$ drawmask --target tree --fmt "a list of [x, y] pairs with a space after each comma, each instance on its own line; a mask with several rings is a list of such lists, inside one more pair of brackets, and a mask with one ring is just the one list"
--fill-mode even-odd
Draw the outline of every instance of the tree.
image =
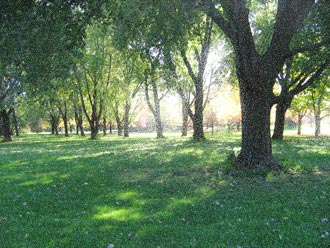
[[90, 26], [87, 30], [86, 45], [83, 58], [79, 62], [75, 71], [76, 77], [76, 84], [80, 97], [82, 107], [91, 129], [91, 139], [96, 139], [99, 131], [99, 126], [104, 106], [104, 102], [107, 95], [111, 80], [112, 58], [112, 53], [110, 43], [108, 30], [104, 26], [95, 24]]
[[[15, 101], [10, 102], [11, 95], [17, 95], [23, 93], [31, 95], [44, 94], [49, 82], [67, 71], [71, 64], [67, 55], [73, 53], [81, 43], [83, 34], [82, 30], [90, 18], [86, 9], [86, 19], [83, 15], [84, 11], [80, 11], [85, 4], [83, 1], [37, 1], [29, 0], [25, 1], [20, 0], [16, 1], [0, 1], [0, 31], [1, 33], [0, 44], [2, 48], [0, 54], [0, 88], [5, 84], [6, 88], [1, 95], [0, 101], [6, 101], [6, 112], [2, 107], [2, 113], [4, 117], [6, 113], [13, 113], [13, 125], [15, 126], [15, 111], [10, 109], [16, 105]], [[10, 140], [9, 134], [6, 134], [6, 140]], [[10, 122], [6, 121], [6, 125], [10, 125]], [[9, 130], [7, 126], [4, 130]]]
[[[298, 66], [300, 65], [293, 65], [293, 60], [288, 60], [285, 66], [283, 71], [278, 76], [278, 81], [281, 87], [281, 91], [276, 100], [277, 104], [276, 111], [276, 115], [274, 131], [272, 138], [276, 140], [283, 140], [283, 136], [285, 119], [285, 114], [288, 109], [289, 108], [294, 97], [313, 85], [322, 74], [322, 73], [326, 68], [329, 65], [330, 61], [326, 60], [323, 64], [317, 65], [317, 62], [315, 60], [311, 60], [314, 65], [307, 64], [302, 70]], [[307, 59], [308, 63], [311, 61]]]
[[[329, 65], [329, 48], [324, 47], [320, 50], [316, 50], [312, 49], [312, 51], [297, 55], [287, 60], [282, 71], [278, 75], [277, 80], [281, 87], [281, 91], [276, 100], [277, 105], [276, 112], [276, 116], [274, 132], [272, 138], [283, 140], [283, 135], [284, 127], [285, 113], [290, 106], [292, 100], [295, 95], [299, 94], [315, 84], [324, 71]], [[314, 11], [310, 13], [306, 21], [303, 29], [295, 36], [291, 46], [299, 46], [299, 44], [309, 43], [313, 44], [323, 40], [329, 40], [329, 24], [325, 21], [329, 18], [324, 18], [330, 14], [330, 6], [323, 1], [320, 1], [320, 3], [314, 7]], [[315, 23], [319, 23], [316, 26]]]
[[297, 116], [297, 134], [301, 136], [302, 121], [306, 114], [308, 109], [306, 97], [300, 95], [296, 95], [293, 100], [290, 107], [290, 111]]
[[74, 91], [73, 94], [73, 102], [74, 114], [74, 118], [76, 126], [76, 134], [79, 135], [79, 129], [80, 131], [81, 136], [85, 136], [85, 134], [83, 124], [83, 112], [82, 108], [81, 103], [79, 100], [79, 93]]
[[[312, 0], [278, 0], [277, 9], [272, 16], [272, 20], [260, 30], [254, 25], [256, 5], [268, 8], [267, 1], [249, 1], [245, 0], [229, 1], [195, 0], [191, 1], [183, 0], [170, 4], [166, 1], [147, 1], [140, 2], [131, 9], [127, 9], [133, 1], [125, 1], [125, 4], [115, 0], [116, 8], [113, 14], [117, 28], [116, 32], [121, 35], [121, 40], [126, 46], [129, 41], [139, 40], [143, 35], [146, 39], [141, 38], [146, 43], [161, 46], [177, 47], [178, 43], [189, 40], [189, 32], [193, 24], [200, 22], [197, 11], [204, 12], [225, 35], [231, 44], [235, 55], [236, 72], [239, 84], [242, 115], [242, 139], [241, 150], [235, 162], [235, 168], [261, 168], [279, 169], [280, 165], [273, 159], [270, 129], [270, 111], [275, 102], [275, 97], [273, 90], [277, 77], [287, 59], [305, 51], [319, 48], [328, 42], [322, 40], [312, 44], [308, 43], [293, 47], [289, 46], [295, 35], [304, 26], [304, 20], [311, 12], [314, 5], [319, 5], [326, 1], [318, 1], [317, 4]], [[123, 35], [123, 30], [129, 31]], [[266, 39], [260, 39], [263, 35]]]
[[208, 127], [211, 127], [211, 133], [213, 136], [214, 132], [214, 128], [217, 123], [218, 123], [218, 119], [216, 111], [211, 106], [206, 113], [206, 117], [205, 120]]
[[16, 133], [18, 134], [18, 126], [16, 113], [15, 109], [15, 105], [18, 99], [22, 93], [22, 86], [20, 80], [23, 78], [20, 69], [15, 66], [11, 65], [5, 65], [0, 63], [0, 67], [2, 65], [2, 68], [0, 68], [0, 109], [2, 125], [2, 133], [4, 137], [2, 141], [7, 142], [12, 141], [12, 130], [11, 126], [12, 121], [16, 129]]
[[194, 84], [194, 105], [195, 109], [194, 114], [190, 107], [190, 102], [185, 99], [183, 90], [179, 89], [180, 96], [183, 100], [184, 104], [191, 119], [192, 119], [194, 132], [193, 133], [193, 139], [196, 141], [201, 141], [205, 140], [203, 128], [203, 111], [205, 107], [204, 100], [204, 74], [206, 67], [208, 55], [210, 50], [213, 22], [207, 18], [205, 22], [205, 30], [200, 38], [201, 42], [201, 48], [199, 52], [197, 48], [194, 49], [198, 67], [197, 74], [193, 69], [191, 64], [188, 59], [185, 51], [181, 49], [181, 55], [190, 77]]
[[118, 129], [118, 135], [121, 136], [124, 131], [124, 137], [129, 137], [129, 126], [131, 122], [131, 114], [132, 102], [135, 97], [140, 89], [143, 79], [143, 75], [144, 65], [138, 55], [132, 51], [128, 49], [127, 51], [117, 51], [116, 58], [117, 58], [116, 69], [116, 74], [114, 77], [111, 93], [112, 103], [112, 107], [114, 111]]
[[235, 166], [239, 168], [252, 168], [261, 167], [275, 169], [279, 169], [280, 165], [273, 159], [270, 132], [270, 111], [275, 101], [273, 90], [276, 79], [286, 60], [298, 53], [311, 48], [305, 46], [298, 49], [291, 48], [290, 44], [294, 36], [303, 25], [303, 21], [311, 11], [314, 4], [313, 0], [299, 0], [295, 1], [285, 0], [279, 0], [277, 6], [277, 11], [273, 27], [273, 32], [264, 52], [258, 52], [251, 27], [250, 20], [250, 11], [248, 7], [247, 1], [223, 1], [215, 6], [212, 1], [202, 1], [202, 7], [207, 14], [227, 36], [231, 43], [236, 57], [236, 70], [239, 83], [242, 114], [242, 145], [240, 153], [235, 162]]
[[321, 130], [321, 122], [325, 117], [329, 116], [330, 100], [330, 91], [328, 85], [324, 82], [321, 81], [318, 86], [311, 89], [309, 91], [306, 97], [308, 98], [309, 106], [312, 112], [314, 117], [315, 127], [315, 132], [314, 134], [316, 138], [320, 136]]
[[[152, 61], [150, 63], [150, 72], [145, 74], [144, 87], [146, 100], [149, 108], [152, 113], [153, 114], [156, 126], [156, 134], [158, 139], [163, 138], [164, 138], [163, 132], [163, 128], [161, 119], [160, 106], [160, 102], [163, 98], [166, 95], [159, 96], [159, 89], [156, 81], [158, 80], [158, 82], [162, 80], [162, 79], [157, 79], [157, 74], [156, 67]], [[152, 102], [149, 92], [150, 92], [150, 87], [151, 87], [153, 103]]]

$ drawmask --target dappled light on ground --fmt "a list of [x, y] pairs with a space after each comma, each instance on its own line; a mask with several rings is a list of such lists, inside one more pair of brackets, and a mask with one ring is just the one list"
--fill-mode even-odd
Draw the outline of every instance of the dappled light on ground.
[[225, 173], [224, 164], [228, 152], [239, 146], [239, 135], [220, 133], [214, 137], [209, 136], [207, 142], [199, 144], [180, 137], [173, 137], [160, 141], [153, 138], [140, 137], [129, 139], [108, 137], [95, 141], [74, 137], [67, 139], [59, 137], [28, 135], [10, 144], [0, 144], [0, 184], [1, 188], [0, 241], [6, 247], [107, 247], [109, 243], [117, 247], [271, 247], [285, 247], [289, 244], [294, 247], [325, 247], [330, 244], [330, 240], [322, 236], [330, 227], [330, 222], [321, 222], [325, 218], [329, 218], [329, 152], [330, 140], [326, 138], [319, 139], [303, 138], [289, 138], [282, 142], [274, 142], [275, 157], [286, 167], [279, 173], [270, 172], [264, 177], [259, 176], [229, 175]]

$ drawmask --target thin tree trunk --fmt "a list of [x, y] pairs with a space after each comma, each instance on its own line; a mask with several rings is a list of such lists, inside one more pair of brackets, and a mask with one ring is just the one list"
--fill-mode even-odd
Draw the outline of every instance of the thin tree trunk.
[[316, 98], [316, 102], [314, 104], [314, 110], [315, 126], [315, 136], [316, 138], [319, 137], [320, 133], [321, 123], [322, 118], [321, 117], [321, 110], [322, 98], [323, 97], [319, 96]]
[[315, 138], [318, 138], [320, 134], [321, 122], [320, 112], [319, 110], [316, 114], [315, 112], [315, 134], [314, 132]]
[[3, 138], [2, 142], [8, 142], [12, 141], [12, 135], [10, 121], [10, 111], [7, 111], [4, 109], [0, 111], [1, 116], [3, 133], [4, 138]]
[[119, 115], [116, 116], [117, 128], [118, 132], [118, 136], [122, 136], [123, 128], [122, 121], [120, 117], [119, 116]]
[[183, 137], [187, 136], [188, 128], [188, 121], [189, 115], [188, 117], [188, 112], [183, 99], [182, 100], [182, 135]]
[[83, 124], [83, 111], [81, 107], [79, 107], [78, 110], [78, 124], [80, 131], [81, 136], [85, 136], [85, 134]]
[[76, 135], [79, 135], [79, 117], [77, 107], [78, 106], [74, 105], [74, 116], [76, 127]]
[[302, 121], [302, 120], [304, 116], [305, 115], [299, 114], [298, 115], [298, 121], [297, 125], [298, 127], [297, 134], [300, 135], [301, 135]]
[[19, 126], [18, 121], [17, 114], [14, 108], [12, 108], [13, 122], [15, 128], [15, 132], [16, 136], [19, 136]]
[[81, 117], [81, 119], [80, 126], [80, 130], [81, 136], [85, 136], [85, 135], [84, 129], [82, 124], [83, 122]]
[[68, 102], [64, 101], [64, 109], [62, 109], [59, 105], [59, 110], [62, 116], [63, 121], [64, 125], [65, 133], [65, 137], [69, 137], [68, 119], [67, 116], [67, 103]]
[[110, 121], [109, 126], [109, 130], [110, 134], [114, 133], [112, 132], [113, 126], [112, 121]]
[[74, 126], [70, 123], [70, 120], [69, 123], [69, 128], [70, 134], [72, 134]]
[[151, 81], [152, 90], [153, 94], [154, 106], [152, 104], [149, 95], [148, 85], [146, 82], [145, 87], [145, 93], [148, 106], [154, 117], [156, 127], [157, 139], [164, 138], [163, 132], [162, 121], [161, 123], [160, 104], [160, 100], [158, 96], [158, 92], [156, 83], [155, 82], [153, 78]]
[[107, 132], [106, 134], [107, 130], [106, 131], [107, 128], [107, 121], [105, 117], [103, 117], [103, 136], [106, 136]]
[[129, 137], [129, 126], [130, 122], [129, 118], [130, 110], [131, 106], [128, 100], [127, 99], [125, 106], [124, 122], [124, 137]]
[[277, 104], [276, 109], [276, 113], [274, 130], [272, 138], [274, 140], [283, 140], [284, 129], [285, 125], [285, 115], [287, 110], [291, 103], [285, 103], [281, 101]]
[[52, 114], [50, 115], [51, 119], [51, 134], [55, 135], [59, 135], [58, 124], [59, 126], [59, 117], [54, 114]]
[[154, 97], [155, 115], [154, 114], [156, 127], [157, 136], [158, 140], [160, 138], [164, 138], [163, 132], [162, 121], [161, 123], [160, 105], [160, 101], [158, 97], [158, 90], [155, 82], [152, 82], [152, 88]]

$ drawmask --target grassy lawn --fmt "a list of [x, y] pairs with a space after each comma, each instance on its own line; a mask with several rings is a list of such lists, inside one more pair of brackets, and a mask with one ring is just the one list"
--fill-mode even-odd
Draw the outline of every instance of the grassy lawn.
[[0, 144], [0, 247], [80, 247], [107, 247], [112, 243], [115, 248], [124, 247], [234, 247], [330, 247], [330, 219], [330, 138], [300, 138], [292, 137], [274, 144], [274, 156], [285, 166], [286, 171], [279, 174], [269, 174], [265, 177], [229, 175], [225, 173], [225, 159], [229, 150], [239, 146], [239, 135], [218, 134], [202, 144], [191, 142], [189, 138], [171, 137], [161, 140], [150, 137], [134, 137], [127, 139], [115, 137], [106, 137], [96, 141], [74, 136], [68, 138], [45, 135], [25, 135], [8, 144]]

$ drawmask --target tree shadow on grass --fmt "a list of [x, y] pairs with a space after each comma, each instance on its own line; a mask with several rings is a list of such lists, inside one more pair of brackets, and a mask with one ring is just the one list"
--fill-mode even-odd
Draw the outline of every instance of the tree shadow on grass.
[[328, 203], [321, 197], [329, 184], [329, 177], [291, 179], [279, 177], [269, 181], [258, 178], [235, 178], [223, 175], [219, 160], [224, 156], [217, 151], [219, 147], [232, 146], [223, 141], [214, 141], [200, 145], [184, 140], [149, 141], [119, 141], [108, 142], [80, 144], [73, 140], [65, 151], [61, 146], [48, 153], [42, 152], [46, 143], [35, 146], [21, 147], [25, 154], [32, 153], [31, 157], [8, 156], [9, 164], [2, 164], [0, 178], [3, 191], [1, 192], [0, 241], [6, 247], [107, 247], [109, 243], [119, 247], [235, 247], [239, 246], [284, 247], [289, 244], [298, 247], [309, 245], [313, 247], [326, 244], [327, 240], [320, 240], [320, 231], [326, 227], [319, 221], [328, 211]]

